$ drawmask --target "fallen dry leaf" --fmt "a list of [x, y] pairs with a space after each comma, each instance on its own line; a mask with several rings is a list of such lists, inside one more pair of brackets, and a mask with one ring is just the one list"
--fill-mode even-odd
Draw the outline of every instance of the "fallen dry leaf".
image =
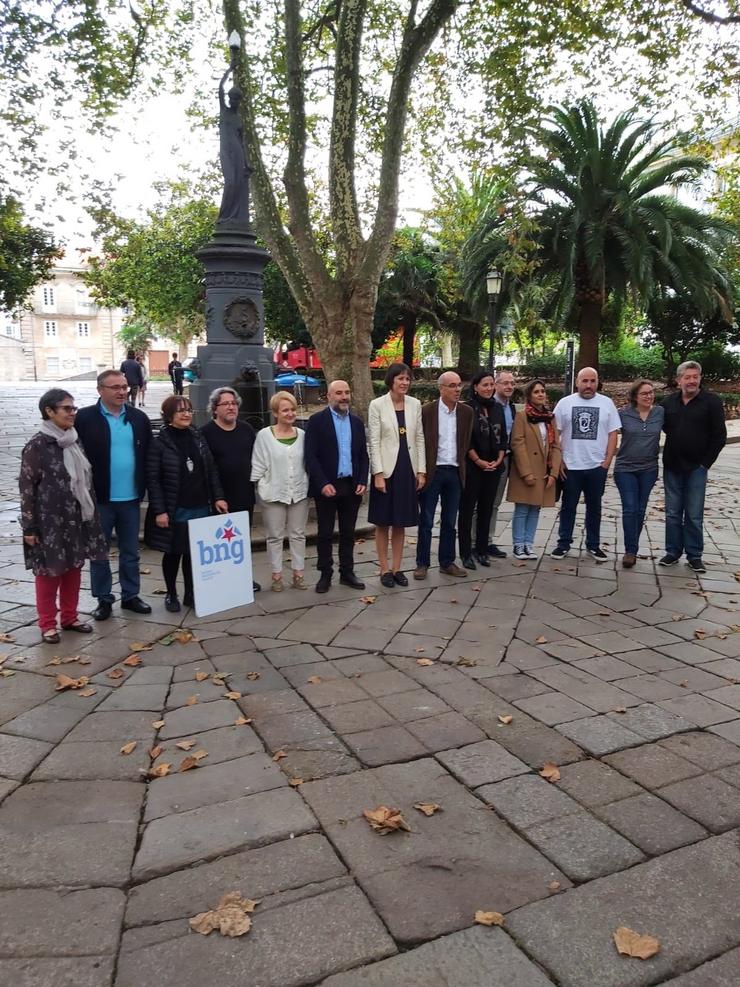
[[0, 675], [3, 677], [10, 677], [14, 675], [15, 675], [15, 671], [8, 669], [3, 669], [0, 671]]
[[160, 720], [152, 721], [151, 725], [153, 728], [158, 729], [164, 726], [165, 724], [165, 720], [161, 719]]
[[53, 656], [51, 660], [47, 662], [45, 667], [53, 666], [57, 666], [62, 664], [62, 658], [59, 656]]
[[168, 593], [167, 592], [166, 588], [157, 588], [152, 591], [152, 595], [165, 595]]
[[197, 762], [201, 760], [208, 756], [208, 752], [206, 750], [200, 749], [196, 750], [192, 756]]
[[288, 756], [284, 750], [281, 749], [274, 753], [272, 760], [277, 762], [284, 758]]
[[201, 682], [209, 678], [209, 673], [201, 671], [197, 671], [195, 674], [195, 679], [197, 682]]
[[415, 653], [422, 653], [426, 651], [426, 648], [424, 647], [418, 647], [414, 649], [415, 651]]
[[625, 955], [645, 960], [657, 954], [660, 949], [660, 942], [655, 938], [648, 935], [642, 935], [626, 927], [619, 927], [613, 934], [615, 944], [619, 953]]
[[241, 716], [235, 720], [235, 725], [246, 725], [251, 723], [253, 719]]
[[157, 758], [162, 752], [163, 748], [161, 745], [156, 745], [151, 747], [148, 752], [151, 759], [153, 760]]
[[198, 695], [194, 695], [187, 698], [185, 705], [190, 706], [197, 704], [198, 700]]
[[135, 653], [130, 655], [125, 659], [123, 660], [122, 664], [131, 667], [136, 667], [142, 664], [142, 659]]
[[222, 695], [223, 697], [231, 700], [236, 700], [242, 697], [242, 693], [238, 691], [228, 691]]
[[626, 707], [621, 706], [619, 707], [614, 707], [613, 712], [620, 714], [625, 714], [627, 711]]
[[256, 671], [251, 671], [246, 674], [247, 680], [252, 681], [257, 681], [260, 677], [260, 673]]
[[538, 774], [550, 782], [555, 782], [562, 778], [558, 766], [551, 762], [546, 762]]
[[381, 805], [372, 810], [363, 810], [363, 815], [370, 825], [372, 829], [382, 835], [401, 830], [411, 832], [410, 828], [401, 814], [400, 810], [396, 808], [391, 808]]
[[522, 561], [517, 561], [512, 564], [516, 567], [525, 567], [526, 563]]
[[174, 640], [181, 644], [186, 644], [194, 640], [194, 635], [191, 630], [179, 629], [171, 635]]
[[260, 902], [243, 898], [239, 892], [230, 892], [222, 897], [215, 909], [206, 912], [200, 913], [189, 920], [189, 926], [196, 932], [206, 936], [217, 928], [223, 936], [236, 937], [246, 934], [250, 929], [252, 924], [249, 915]]
[[506, 725], [510, 724], [513, 720], [513, 715], [509, 714], [503, 715], [498, 715], [498, 719], [502, 724]]
[[171, 763], [162, 763], [148, 772], [148, 776], [152, 778], [160, 778], [169, 774], [172, 766]]
[[149, 651], [153, 650], [153, 643], [134, 642], [131, 646], [131, 650], [134, 652]]
[[295, 788], [303, 784], [304, 779], [299, 777], [294, 777], [289, 779], [289, 785]]
[[132, 753], [135, 749], [137, 745], [137, 741], [132, 741], [123, 745], [120, 749], [120, 754], [125, 755]]
[[360, 598], [360, 602], [370, 605], [375, 603], [377, 598], [376, 596], [364, 596]]
[[191, 750], [196, 745], [197, 741], [193, 739], [186, 739], [188, 740], [183, 740], [176, 743], [176, 747], [182, 750], [187, 751]]
[[97, 689], [91, 687], [83, 690], [78, 693], [79, 696], [86, 698], [93, 696], [97, 693]]
[[438, 811], [442, 811], [442, 806], [433, 802], [415, 802], [413, 807], [427, 816], [432, 816]]
[[708, 632], [703, 628], [699, 628], [694, 631], [694, 637], [700, 640], [704, 639], [708, 636]]
[[56, 675], [56, 691], [62, 691], [68, 689], [80, 689], [87, 685], [89, 681], [89, 676], [82, 676], [76, 679], [72, 678], [61, 673]]
[[117, 680], [123, 678], [125, 674], [121, 668], [114, 668], [106, 673], [106, 677], [113, 680]]
[[475, 922], [487, 926], [500, 926], [504, 924], [504, 915], [495, 911], [484, 911], [480, 910], [475, 912]]
[[474, 667], [477, 665], [477, 661], [466, 656], [459, 656], [454, 664], [458, 666], [465, 667]]
[[184, 772], [191, 769], [198, 767], [198, 760], [192, 756], [187, 756], [180, 764], [178, 770], [180, 772]]
[[554, 880], [549, 882], [547, 886], [548, 890], [553, 892], [559, 890], [561, 886], [560, 882]]
[[547, 638], [541, 635], [536, 638], [536, 639], [535, 643], [540, 644], [548, 643], [547, 642]]
[[670, 619], [674, 622], [680, 621], [684, 619], [683, 615], [677, 614], [672, 614]]
[[419, 658], [415, 660], [418, 666], [424, 667], [428, 667], [434, 665], [435, 663], [434, 661], [428, 658]]
[[313, 675], [307, 678], [307, 683], [312, 684], [318, 684], [323, 681], [322, 677], [318, 675]]
[[5, 643], [15, 643], [15, 639], [13, 635], [5, 633], [0, 633], [0, 642]]
[[151, 569], [148, 567], [140, 567], [139, 572], [146, 575], [151, 574]]

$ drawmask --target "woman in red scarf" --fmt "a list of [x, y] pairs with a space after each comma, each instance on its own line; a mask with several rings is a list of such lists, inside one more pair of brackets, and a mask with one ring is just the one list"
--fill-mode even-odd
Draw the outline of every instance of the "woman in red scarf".
[[556, 501], [556, 479], [559, 473], [561, 458], [559, 438], [547, 402], [546, 390], [542, 381], [535, 379], [525, 389], [526, 402], [524, 414], [516, 414], [511, 435], [511, 464], [507, 500], [515, 504], [512, 526], [515, 559], [536, 559], [533, 544], [541, 508], [554, 506]]

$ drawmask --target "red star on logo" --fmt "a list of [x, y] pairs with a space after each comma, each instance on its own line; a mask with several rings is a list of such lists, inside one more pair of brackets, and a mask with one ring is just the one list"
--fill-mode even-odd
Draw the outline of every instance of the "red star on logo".
[[223, 534], [223, 538], [227, 540], [228, 542], [235, 537], [235, 533], [233, 528], [226, 528]]

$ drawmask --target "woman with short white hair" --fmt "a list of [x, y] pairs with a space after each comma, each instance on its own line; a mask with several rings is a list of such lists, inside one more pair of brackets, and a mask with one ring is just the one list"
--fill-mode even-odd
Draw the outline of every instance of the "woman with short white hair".
[[269, 405], [277, 423], [259, 430], [253, 451], [251, 478], [255, 483], [261, 506], [266, 535], [266, 547], [272, 573], [271, 589], [276, 592], [283, 591], [283, 546], [286, 532], [289, 540], [292, 565], [292, 587], [303, 591], [307, 588], [304, 580], [306, 529], [309, 508], [308, 489], [308, 477], [304, 464], [305, 433], [295, 426], [297, 403], [292, 394], [279, 390], [272, 398]]

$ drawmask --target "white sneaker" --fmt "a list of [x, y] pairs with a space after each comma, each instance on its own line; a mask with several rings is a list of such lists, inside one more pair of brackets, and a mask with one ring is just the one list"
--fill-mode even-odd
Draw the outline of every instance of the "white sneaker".
[[539, 553], [535, 551], [532, 545], [525, 545], [524, 547], [526, 555], [529, 559], [539, 559]]
[[527, 560], [529, 557], [526, 551], [526, 547], [522, 545], [515, 545], [513, 551], [514, 558], [518, 560]]

